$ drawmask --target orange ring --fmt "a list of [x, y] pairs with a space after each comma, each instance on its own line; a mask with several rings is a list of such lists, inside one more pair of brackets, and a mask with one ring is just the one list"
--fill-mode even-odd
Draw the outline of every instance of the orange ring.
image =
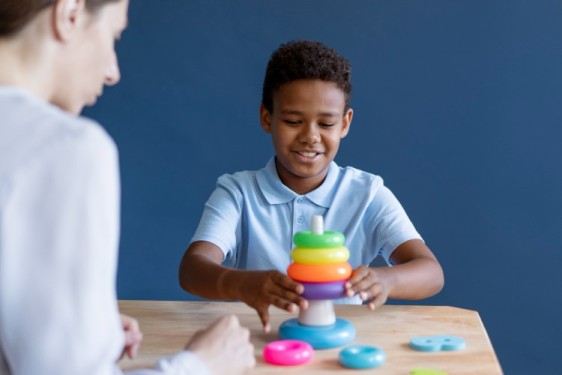
[[311, 282], [327, 282], [344, 280], [350, 277], [352, 270], [349, 263], [343, 262], [344, 263], [320, 264], [309, 264], [291, 263], [287, 270], [289, 277], [296, 281]]

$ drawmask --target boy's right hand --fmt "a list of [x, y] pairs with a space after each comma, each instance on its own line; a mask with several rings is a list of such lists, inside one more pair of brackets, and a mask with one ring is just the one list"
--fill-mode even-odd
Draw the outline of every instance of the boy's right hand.
[[240, 299], [248, 305], [256, 310], [264, 327], [264, 332], [267, 333], [271, 330], [269, 319], [268, 307], [272, 305], [292, 313], [297, 312], [297, 306], [305, 310], [308, 306], [308, 301], [299, 295], [304, 291], [303, 285], [294, 281], [286, 275], [276, 270], [269, 270], [267, 271], [248, 271], [244, 272], [240, 275], [242, 278], [240, 286], [241, 294]]

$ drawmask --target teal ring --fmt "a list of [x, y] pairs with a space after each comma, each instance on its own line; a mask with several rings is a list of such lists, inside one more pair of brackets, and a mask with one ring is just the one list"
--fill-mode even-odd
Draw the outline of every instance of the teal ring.
[[386, 355], [384, 351], [376, 347], [364, 345], [348, 346], [339, 352], [339, 360], [340, 364], [346, 367], [356, 369], [364, 369], [377, 367], [385, 363]]

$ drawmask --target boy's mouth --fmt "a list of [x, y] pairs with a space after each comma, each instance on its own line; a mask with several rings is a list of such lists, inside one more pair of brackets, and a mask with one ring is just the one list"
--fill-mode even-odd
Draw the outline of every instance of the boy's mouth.
[[318, 152], [306, 151], [297, 151], [297, 155], [298, 154], [304, 157], [311, 158], [312, 158], [318, 155], [319, 154]]

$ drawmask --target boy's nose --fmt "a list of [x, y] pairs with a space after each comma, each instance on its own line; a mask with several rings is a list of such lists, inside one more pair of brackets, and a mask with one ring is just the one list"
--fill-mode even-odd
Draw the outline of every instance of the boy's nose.
[[320, 138], [320, 137], [317, 125], [313, 123], [311, 123], [303, 127], [303, 131], [301, 133], [300, 140], [305, 143], [313, 144], [319, 142]]

